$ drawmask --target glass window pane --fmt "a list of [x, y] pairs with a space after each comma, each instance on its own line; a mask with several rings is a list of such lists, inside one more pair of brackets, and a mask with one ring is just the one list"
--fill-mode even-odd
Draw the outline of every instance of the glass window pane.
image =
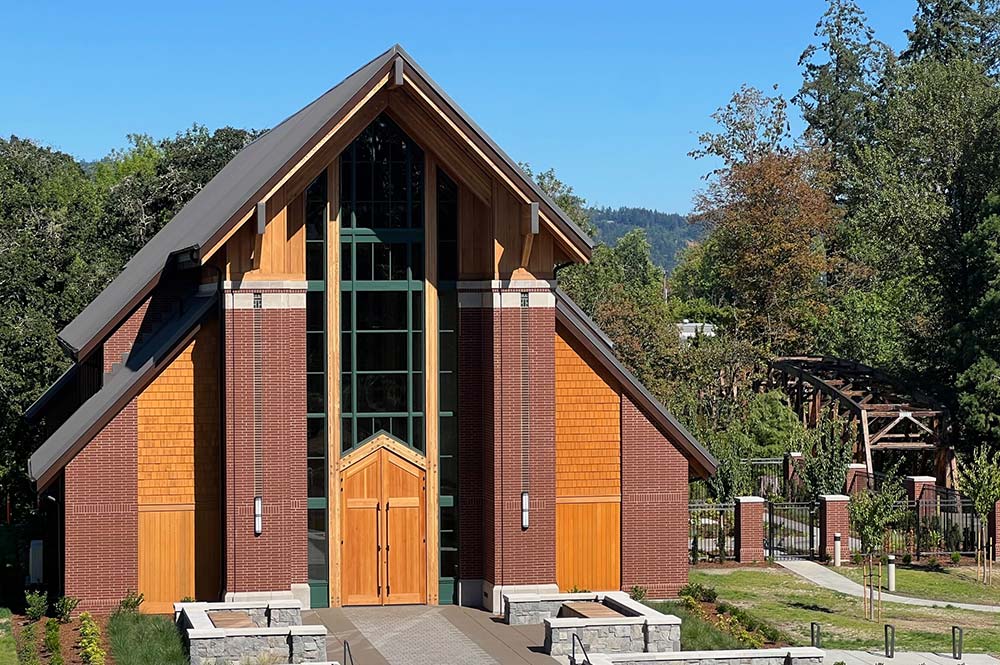
[[412, 441], [410, 441], [410, 445], [414, 448], [422, 452], [424, 451], [424, 427], [423, 418], [419, 416], [414, 416], [412, 420], [413, 422]]
[[326, 353], [325, 336], [323, 332], [309, 332], [306, 337], [306, 372], [323, 372], [325, 365], [325, 357]]
[[325, 267], [325, 260], [323, 248], [323, 244], [318, 242], [306, 242], [306, 279], [312, 281], [320, 281], [324, 279]]
[[417, 412], [423, 411], [424, 399], [424, 381], [422, 372], [413, 372], [413, 388], [412, 411]]
[[325, 413], [325, 386], [326, 374], [308, 374], [306, 378], [307, 382], [307, 413]]
[[443, 549], [440, 551], [441, 577], [453, 577], [457, 578], [459, 574], [458, 561], [458, 550]]
[[454, 411], [457, 404], [457, 375], [454, 373], [442, 373], [440, 376], [440, 401], [441, 405], [450, 405], [449, 411]]
[[453, 506], [440, 508], [441, 526], [442, 533], [444, 531], [457, 532], [459, 520], [458, 519], [458, 512], [457, 508]]
[[325, 458], [311, 458], [307, 460], [307, 497], [321, 498], [326, 496], [325, 488], [326, 484], [327, 464]]
[[373, 418], [369, 417], [358, 417], [356, 420], [356, 433], [355, 437], [356, 441], [355, 445], [368, 439], [375, 433]]
[[423, 330], [423, 321], [424, 317], [423, 302], [423, 296], [422, 292], [414, 292], [412, 295], [412, 326], [413, 330]]
[[323, 331], [325, 328], [325, 313], [324, 302], [326, 297], [324, 292], [318, 291], [309, 291], [306, 295], [306, 331]]
[[439, 427], [440, 429], [440, 455], [457, 455], [458, 449], [458, 444], [457, 417], [451, 416], [440, 417]]
[[356, 293], [357, 305], [357, 330], [407, 330], [406, 292], [388, 291], [369, 291]]
[[341, 375], [341, 410], [345, 413], [353, 413], [352, 390], [352, 380], [353, 374], [346, 372]]
[[349, 331], [353, 329], [352, 310], [352, 301], [351, 292], [344, 292], [341, 296], [341, 331]]
[[355, 250], [357, 258], [356, 279], [365, 281], [373, 279], [373, 255], [374, 245], [371, 243], [358, 243]]
[[352, 367], [352, 362], [351, 333], [345, 333], [341, 335], [341, 346], [340, 350], [341, 356], [341, 367], [342, 371], [351, 371]]
[[441, 457], [440, 462], [440, 491], [442, 495], [457, 495], [458, 487], [458, 462], [456, 457]]
[[308, 576], [310, 581], [324, 581], [328, 579], [328, 560], [326, 526], [327, 526], [326, 509], [309, 509], [307, 513], [308, 537]]
[[390, 271], [392, 252], [392, 244], [379, 243], [372, 246], [373, 260], [373, 265], [372, 278], [375, 280], [384, 281], [390, 279]]
[[439, 328], [443, 331], [457, 331], [457, 316], [458, 312], [457, 303], [457, 291], [453, 290], [444, 290], [439, 292]]
[[370, 412], [374, 413], [407, 411], [407, 374], [390, 374], [386, 375], [357, 375], [357, 406], [358, 412]]
[[325, 456], [327, 451], [325, 427], [325, 418], [311, 417], [307, 419], [307, 455], [310, 457], [321, 457]]
[[366, 333], [358, 332], [357, 337], [357, 370], [370, 371], [380, 370], [384, 371], [407, 370], [407, 333]]
[[416, 242], [411, 244], [411, 279], [419, 281], [424, 278], [423, 266], [424, 264], [423, 243]]
[[440, 348], [439, 353], [440, 370], [444, 371], [455, 371], [457, 367], [457, 360], [456, 337], [455, 333], [441, 333], [439, 337]]
[[353, 422], [352, 418], [343, 418], [341, 425], [341, 451], [343, 452], [349, 450], [354, 446], [355, 440], [353, 432]]
[[440, 544], [442, 548], [458, 548], [458, 536], [457, 532], [449, 531], [442, 529], [440, 535]]
[[341, 271], [341, 279], [344, 281], [352, 281], [352, 254], [351, 252], [352, 244], [348, 243], [341, 243], [340, 255]]

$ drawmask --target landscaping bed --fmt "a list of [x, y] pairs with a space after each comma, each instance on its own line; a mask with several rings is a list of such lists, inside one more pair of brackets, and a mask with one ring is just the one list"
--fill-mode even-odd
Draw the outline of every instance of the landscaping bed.
[[[820, 623], [823, 648], [856, 649], [880, 648], [883, 643], [883, 624], [890, 623], [896, 627], [896, 649], [902, 651], [951, 652], [951, 627], [955, 624], [964, 628], [964, 645], [967, 652], [1000, 653], [1000, 615], [941, 607], [924, 607], [884, 603], [882, 621], [874, 622], [863, 619], [862, 599], [837, 593], [812, 584], [781, 568], [730, 569], [703, 569], [691, 570], [690, 581], [715, 588], [720, 602], [726, 602], [749, 611], [756, 617], [779, 630], [791, 646], [808, 646], [810, 642], [810, 622]], [[684, 642], [684, 628], [682, 624], [682, 647], [688, 649]]]
[[[33, 622], [23, 615], [12, 615], [12, 625], [17, 651], [21, 656], [21, 665], [57, 665], [61, 662], [67, 665], [90, 665], [83, 658], [80, 647], [81, 618], [77, 617], [62, 625], [55, 621], [58, 649], [50, 648], [54, 645], [46, 640], [46, 626], [49, 621], [45, 618]], [[105, 654], [109, 653], [109, 646], [107, 640], [107, 618], [98, 616], [92, 618], [100, 630], [99, 643]], [[106, 656], [104, 663], [111, 664], [116, 662], [111, 658]], [[28, 643], [28, 638], [33, 636], [33, 649]], [[6, 664], [0, 650], [0, 665]], [[37, 654], [37, 660], [32, 661], [33, 654]], [[20, 662], [15, 659], [13, 663]]]

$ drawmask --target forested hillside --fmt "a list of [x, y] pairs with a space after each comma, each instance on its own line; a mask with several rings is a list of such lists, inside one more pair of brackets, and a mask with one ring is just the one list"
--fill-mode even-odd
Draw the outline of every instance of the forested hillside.
[[685, 217], [675, 213], [665, 213], [647, 208], [635, 207], [590, 207], [587, 212], [591, 221], [597, 229], [597, 240], [609, 245], [615, 245], [622, 236], [635, 229], [643, 229], [650, 244], [653, 262], [668, 274], [672, 271], [677, 262], [679, 252], [702, 236], [702, 226], [690, 223]]

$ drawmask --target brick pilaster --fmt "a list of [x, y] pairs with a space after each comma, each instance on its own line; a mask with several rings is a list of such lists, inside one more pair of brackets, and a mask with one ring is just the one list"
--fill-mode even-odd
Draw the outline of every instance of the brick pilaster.
[[927, 499], [932, 499], [933, 497], [930, 493], [936, 484], [936, 478], [932, 476], [906, 476], [904, 479], [904, 484], [907, 494], [907, 498], [911, 501], [919, 501]]
[[993, 538], [993, 547], [994, 559], [1000, 560], [1000, 502], [996, 502], [989, 516], [987, 538]]
[[763, 498], [750, 496], [751, 497], [737, 497], [735, 505], [735, 539], [734, 548], [737, 560], [742, 563], [764, 561], [765, 555], [763, 543], [764, 539], [764, 526], [763, 528], [765, 502]]
[[[246, 282], [225, 292], [226, 393], [225, 397], [226, 433], [225, 473], [226, 477], [226, 592], [287, 591], [291, 585], [307, 582], [306, 418], [305, 351], [305, 284], [298, 288], [254, 288], [253, 283]], [[253, 499], [259, 490], [262, 497], [262, 534], [254, 535]], [[255, 294], [260, 294], [259, 307], [254, 306]]]
[[819, 554], [821, 558], [832, 559], [835, 547], [834, 542], [836, 532], [841, 534], [841, 556], [847, 558], [850, 553], [850, 524], [848, 508], [849, 502], [849, 497], [845, 495], [822, 495], [820, 499], [819, 515], [820, 531]]
[[855, 463], [848, 464], [845, 486], [845, 494], [852, 495], [867, 490], [869, 477], [867, 473], [867, 468], [865, 464]]

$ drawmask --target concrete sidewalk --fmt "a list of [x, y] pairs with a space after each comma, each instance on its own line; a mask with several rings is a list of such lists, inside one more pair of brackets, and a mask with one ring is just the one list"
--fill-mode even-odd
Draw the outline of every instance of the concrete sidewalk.
[[[855, 597], [863, 597], [863, 586], [835, 572], [829, 568], [812, 561], [804, 560], [777, 560], [778, 564], [805, 579], [827, 589]], [[883, 602], [888, 602], [908, 605], [928, 607], [942, 607], [949, 606], [966, 610], [994, 613], [1000, 613], [1000, 605], [984, 605], [917, 598], [887, 593], [884, 590], [881, 597]]]
[[887, 665], [956, 665], [960, 663], [966, 665], [1000, 665], [1000, 660], [985, 654], [964, 654], [961, 660], [953, 660], [950, 654], [939, 654], [927, 652], [896, 652], [894, 658], [886, 658], [883, 652], [852, 651], [825, 649], [824, 665], [831, 665], [837, 662], [843, 662], [847, 665], [876, 665], [880, 663]]

